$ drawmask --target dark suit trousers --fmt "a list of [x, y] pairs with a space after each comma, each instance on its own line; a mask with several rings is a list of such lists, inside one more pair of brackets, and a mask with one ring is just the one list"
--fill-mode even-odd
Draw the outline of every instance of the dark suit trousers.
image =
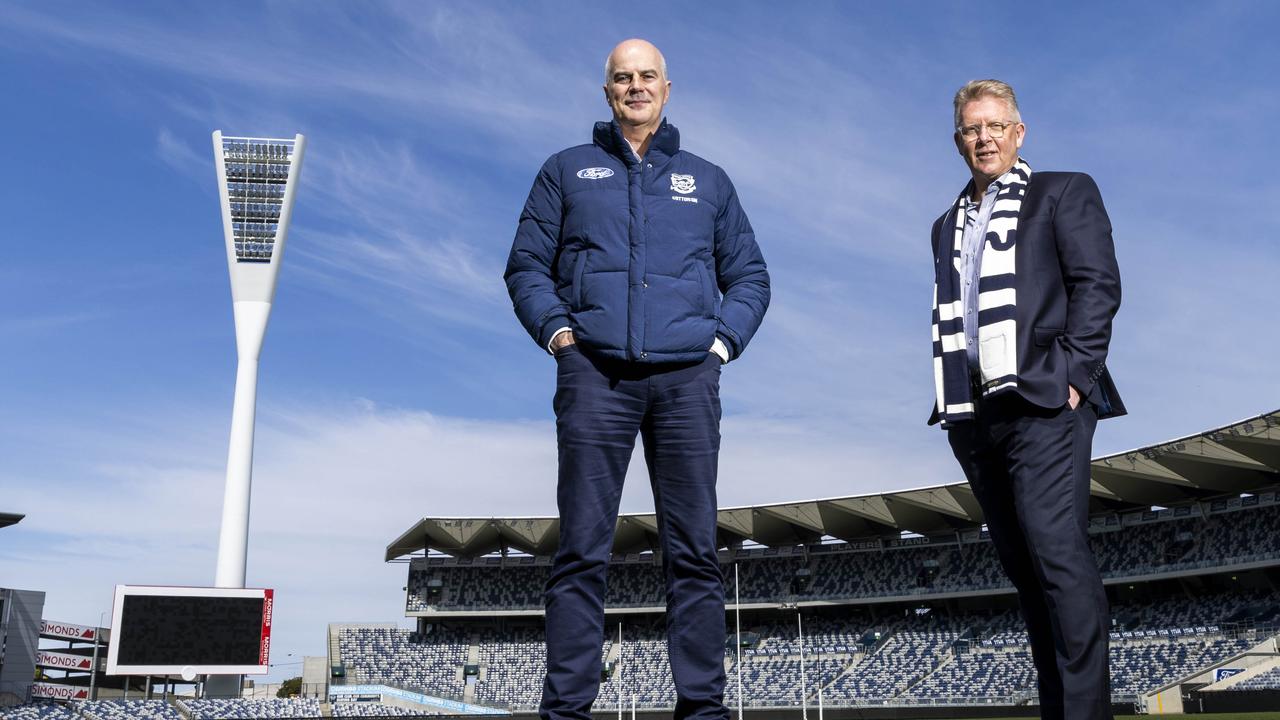
[[1108, 648], [1110, 622], [1108, 604], [1087, 536], [1091, 443], [1098, 416], [1088, 401], [1077, 408], [1042, 409], [1010, 393], [979, 403], [977, 417], [971, 421], [958, 423], [949, 430], [949, 441], [984, 512], [989, 533], [1002, 564], [1017, 591], [1037, 671], [1042, 719], [1096, 719], [1111, 717]]
[[[715, 487], [720, 439], [719, 358], [709, 353], [704, 362], [654, 365], [620, 363], [592, 358], [574, 345], [557, 353], [557, 388], [554, 401], [559, 451], [558, 505], [560, 516], [559, 544], [545, 592], [547, 672], [539, 715], [546, 720], [587, 720], [600, 687], [606, 578], [623, 483], [637, 435], [641, 436], [654, 496], [662, 564], [666, 583], [668, 651], [677, 697], [674, 719], [728, 720], [729, 714], [723, 703], [725, 618], [722, 575], [717, 556], [717, 511]], [[625, 639], [621, 673], [628, 673]]]

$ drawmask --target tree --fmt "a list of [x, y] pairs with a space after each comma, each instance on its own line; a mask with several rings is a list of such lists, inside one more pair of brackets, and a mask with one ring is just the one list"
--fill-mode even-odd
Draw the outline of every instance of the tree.
[[284, 698], [295, 697], [299, 695], [301, 691], [302, 678], [300, 676], [284, 680], [276, 694], [277, 698]]

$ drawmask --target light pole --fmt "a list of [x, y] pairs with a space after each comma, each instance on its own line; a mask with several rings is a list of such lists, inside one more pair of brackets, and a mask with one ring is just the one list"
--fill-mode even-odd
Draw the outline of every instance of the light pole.
[[823, 720], [823, 712], [824, 708], [823, 699], [823, 686], [825, 683], [825, 675], [823, 671], [821, 656], [821, 645], [816, 653], [817, 659], [816, 663], [819, 674], [817, 684], [818, 720]]
[[223, 137], [220, 131], [212, 133], [232, 293], [238, 362], [215, 586], [241, 589], [245, 583], [258, 364], [285, 244], [306, 138], [297, 134], [292, 140]]
[[623, 716], [623, 704], [624, 702], [622, 676], [622, 657], [623, 647], [622, 622], [620, 621], [618, 625], [618, 642], [619, 652], [615, 667], [615, 673], [618, 683], [618, 720], [622, 720]]
[[745, 689], [743, 685], [742, 650], [742, 641], [740, 611], [740, 583], [738, 562], [734, 562], [735, 585], [735, 608], [736, 640], [736, 658], [738, 686], [738, 720], [743, 720], [743, 713]]
[[89, 695], [91, 700], [97, 700], [97, 692], [96, 679], [98, 668], [98, 661], [100, 641], [105, 615], [105, 611], [101, 611], [100, 615], [98, 627], [96, 628], [94, 640], [94, 647], [90, 670], [91, 674]]
[[799, 649], [800, 675], [800, 681], [801, 685], [800, 689], [802, 708], [802, 720], [808, 720], [807, 711], [806, 682], [804, 656], [804, 643], [802, 623], [800, 608], [797, 603], [796, 609], [797, 618]]
[[[217, 130], [212, 136], [232, 294], [238, 361], [215, 581], [217, 588], [241, 588], [245, 587], [258, 365], [287, 235], [306, 140], [300, 133], [291, 139], [225, 137]], [[218, 696], [239, 695], [239, 676], [212, 676], [206, 684], [206, 691]]]

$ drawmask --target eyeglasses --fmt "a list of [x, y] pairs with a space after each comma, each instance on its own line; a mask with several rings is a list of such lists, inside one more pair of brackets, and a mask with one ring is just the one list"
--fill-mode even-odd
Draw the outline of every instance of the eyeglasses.
[[[1006, 129], [1017, 124], [1014, 122], [1006, 122], [994, 121], [986, 124], [985, 127], [990, 138], [999, 139], [1003, 137]], [[981, 133], [982, 125], [971, 125], [958, 128], [957, 131], [966, 141], [972, 141], [977, 139]]]

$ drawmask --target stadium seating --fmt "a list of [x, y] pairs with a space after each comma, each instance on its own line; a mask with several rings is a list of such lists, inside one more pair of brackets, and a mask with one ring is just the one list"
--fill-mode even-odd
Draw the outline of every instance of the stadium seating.
[[1280, 667], [1276, 667], [1252, 677], [1225, 688], [1225, 690], [1230, 691], [1267, 690], [1275, 690], [1280, 689]]
[[331, 703], [332, 717], [347, 718], [414, 717], [423, 717], [429, 715], [435, 715], [440, 713], [412, 709], [375, 702], [361, 702], [341, 701]]
[[[1036, 691], [1026, 632], [1016, 610], [927, 610], [945, 598], [1000, 590], [1004, 597], [997, 605], [1008, 608], [1010, 587], [990, 543], [968, 534], [962, 543], [950, 538], [854, 547], [837, 542], [803, 548], [750, 548], [722, 556], [727, 599], [739, 589], [742, 603], [766, 608], [808, 600], [831, 603], [826, 609], [805, 609], [804, 689], [809, 703], [821, 688], [828, 705], [872, 703], [979, 703], [1032, 701]], [[394, 642], [377, 634], [343, 639], [344, 661], [369, 682], [399, 678], [400, 683], [455, 697], [464, 691], [460, 669], [469, 650], [479, 658], [480, 674], [474, 686], [475, 702], [529, 710], [539, 702], [547, 658], [540, 625], [499, 629], [490, 612], [541, 610], [547, 558], [509, 557], [456, 562], [440, 558], [415, 559], [410, 565], [407, 608], [411, 613], [466, 610], [482, 614], [428, 639], [400, 632]], [[1280, 627], [1280, 593], [1238, 588], [1192, 598], [1182, 595], [1121, 603], [1112, 609], [1111, 658], [1114, 701], [1126, 702], [1203, 667], [1226, 659]], [[1216, 513], [1187, 508], [1102, 517], [1092, 529], [1091, 543], [1104, 577], [1127, 585], [1174, 571], [1219, 571], [1247, 563], [1280, 560], [1280, 506], [1260, 505]], [[800, 648], [792, 611], [780, 611], [770, 621], [757, 609], [742, 652], [734, 653], [735, 637], [728, 637], [726, 704], [784, 707], [801, 703]], [[675, 700], [661, 615], [630, 616], [621, 648], [615, 647], [611, 628], [602, 648], [602, 660], [618, 658], [613, 677], [602, 682], [596, 708], [630, 707], [669, 708]], [[643, 554], [624, 557], [609, 566], [606, 605], [611, 608], [659, 608], [666, 602], [659, 562]], [[1279, 671], [1255, 678], [1240, 687], [1280, 686]], [[742, 587], [734, 588], [734, 562]]]
[[316, 699], [282, 699], [260, 700], [228, 699], [206, 699], [188, 700], [184, 702], [191, 712], [191, 720], [210, 720], [299, 719], [310, 720], [321, 716], [320, 704]]
[[460, 696], [465, 692], [460, 670], [465, 663], [468, 645], [465, 640], [452, 636], [420, 637], [407, 630], [388, 628], [358, 628], [345, 630], [339, 634], [339, 642], [344, 664], [348, 667], [347, 681], [353, 683], [386, 684], [413, 690], [424, 690], [448, 697]]
[[52, 703], [33, 703], [9, 707], [0, 707], [0, 717], [4, 720], [74, 720], [80, 717], [70, 710], [62, 706]]
[[957, 654], [950, 658], [944, 658], [939, 668], [919, 681], [903, 695], [908, 698], [947, 700], [960, 704], [971, 702], [985, 702], [992, 698], [1009, 699], [1035, 688], [1035, 678], [1029, 648], [1024, 647], [1010, 650], [979, 650]]
[[165, 700], [99, 700], [81, 703], [78, 707], [83, 717], [89, 720], [183, 720], [181, 714]]
[[502, 633], [491, 632], [483, 636], [479, 657], [482, 673], [475, 686], [475, 698], [478, 702], [500, 706], [523, 707], [536, 707], [541, 695], [546, 668], [546, 647], [542, 628], [514, 630]]
[[832, 683], [825, 696], [835, 703], [843, 701], [855, 702], [875, 698], [888, 698], [897, 697], [943, 662], [945, 653], [960, 636], [969, 619], [963, 618], [934, 617], [932, 613], [927, 617], [904, 620], [880, 645], [866, 655], [860, 663], [850, 668]]
[[[1031, 699], [1035, 693], [1034, 674], [1022, 621], [1016, 610], [955, 612], [918, 608], [889, 613], [854, 606], [805, 617], [804, 685], [807, 701], [813, 704], [820, 686], [826, 705], [1009, 702]], [[1238, 591], [1191, 599], [1183, 596], [1115, 606], [1111, 654], [1114, 700], [1123, 703], [1202, 667], [1231, 657], [1259, 639], [1254, 626], [1276, 628], [1277, 596], [1266, 591]], [[546, 666], [545, 640], [537, 624], [499, 628], [483, 621], [467, 630], [437, 630], [433, 637], [419, 637], [405, 631], [347, 629], [342, 639], [344, 660], [358, 677], [402, 677], [414, 672], [422, 690], [439, 694], [459, 694], [461, 666], [471, 645], [475, 646], [481, 670], [474, 692], [475, 702], [514, 709], [537, 708]], [[774, 624], [744, 628], [749, 644], [739, 656], [732, 651], [735, 635], [728, 636], [726, 704], [737, 705], [740, 679], [745, 704], [752, 707], [786, 707], [800, 704], [800, 650], [793, 612], [783, 611]], [[625, 624], [620, 652], [612, 626], [601, 650], [602, 661], [617, 659], [613, 676], [601, 683], [597, 709], [617, 708], [620, 693], [624, 708], [669, 708], [676, 702], [661, 616], [651, 616], [646, 625]], [[756, 579], [776, 577], [776, 567]]]
[[1216, 661], [1224, 660], [1246, 649], [1250, 643], [1244, 640], [1206, 635], [1163, 639], [1125, 640], [1112, 644], [1110, 658], [1113, 696], [1135, 697]]
[[[763, 550], [744, 553], [738, 563], [743, 603], [773, 603], [798, 600], [850, 600], [872, 598], [916, 597], [1010, 587], [988, 542], [925, 545], [879, 550], [854, 550], [838, 544], [823, 546], [809, 553], [770, 557]], [[1280, 557], [1280, 508], [1269, 506], [1206, 517], [1195, 514], [1164, 521], [1125, 525], [1092, 535], [1091, 542], [1104, 578], [1128, 578]], [[542, 608], [541, 594], [550, 568], [547, 564], [518, 566], [427, 564], [416, 562], [410, 568], [407, 610], [534, 610]], [[620, 562], [609, 567], [606, 603], [608, 607], [662, 607], [665, 595], [659, 563], [652, 562]], [[725, 565], [726, 597], [733, 597], [732, 566]], [[810, 571], [802, 587], [794, 581], [800, 569]]]

